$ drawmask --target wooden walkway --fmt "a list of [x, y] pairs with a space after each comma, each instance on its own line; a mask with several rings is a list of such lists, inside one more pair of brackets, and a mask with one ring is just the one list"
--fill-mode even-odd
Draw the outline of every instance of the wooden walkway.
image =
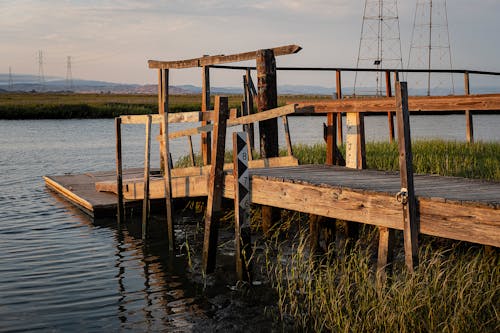
[[[359, 170], [342, 167], [319, 165], [300, 166], [251, 169], [250, 173], [251, 177], [251, 203], [270, 206], [318, 215], [403, 230], [402, 206], [395, 196], [400, 190], [400, 173], [369, 170]], [[418, 205], [417, 217], [419, 217], [420, 233], [429, 235], [473, 242], [500, 247], [500, 183], [452, 177], [425, 175], [414, 175], [415, 189]], [[116, 172], [100, 172], [75, 175], [53, 176], [45, 177], [46, 185], [95, 218], [116, 214]], [[195, 175], [172, 177], [172, 198], [208, 196], [208, 173]], [[142, 169], [124, 171], [124, 181], [126, 205], [139, 204], [143, 198]], [[161, 189], [164, 185], [163, 178], [156, 178], [153, 174], [150, 185], [151, 198], [163, 198], [164, 194]], [[234, 198], [234, 179], [230, 170], [225, 172], [223, 196], [227, 198]], [[95, 189], [99, 188], [109, 192], [100, 192]]]

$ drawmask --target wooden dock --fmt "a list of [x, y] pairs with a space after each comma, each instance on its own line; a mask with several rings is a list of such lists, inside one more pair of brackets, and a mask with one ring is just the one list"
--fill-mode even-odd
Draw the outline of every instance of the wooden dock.
[[[359, 170], [336, 166], [316, 165], [251, 169], [250, 173], [251, 177], [251, 200], [253, 204], [272, 206], [295, 211], [385, 227], [403, 231], [402, 206], [395, 196], [400, 190], [400, 173], [369, 170]], [[420, 233], [424, 234], [500, 247], [500, 183], [453, 177], [447, 177], [428, 175], [415, 175], [415, 189], [418, 205], [418, 214], [420, 225]], [[46, 185], [95, 218], [115, 215], [117, 202], [115, 172], [100, 172], [83, 174], [45, 177]], [[208, 173], [196, 175], [172, 177], [172, 198], [203, 197], [208, 196]], [[143, 196], [142, 170], [138, 169], [124, 172], [124, 185], [127, 189], [124, 193], [127, 204], [141, 204]], [[151, 179], [151, 199], [164, 198], [163, 179], [153, 175]], [[230, 199], [234, 198], [234, 179], [231, 171], [225, 172], [223, 197]], [[108, 192], [98, 192], [96, 186], [102, 190], [106, 188]]]
[[[276, 48], [223, 56], [210, 56], [178, 61], [150, 61], [148, 67], [158, 69], [158, 115], [124, 116], [116, 118], [117, 167], [115, 172], [44, 177], [48, 186], [92, 216], [116, 215], [118, 223], [124, 222], [123, 208], [134, 204], [143, 207], [142, 234], [146, 238], [150, 199], [161, 199], [166, 208], [169, 250], [173, 251], [175, 241], [172, 216], [172, 198], [207, 197], [203, 254], [203, 269], [207, 274], [214, 270], [222, 197], [234, 199], [236, 214], [235, 236], [238, 278], [244, 279], [245, 247], [251, 244], [248, 229], [248, 202], [262, 206], [262, 230], [267, 230], [276, 219], [276, 209], [285, 209], [347, 221], [346, 229], [355, 228], [355, 222], [374, 225], [379, 228], [378, 270], [383, 269], [390, 261], [394, 230], [403, 230], [406, 267], [411, 271], [418, 265], [418, 234], [424, 234], [500, 247], [500, 183], [441, 176], [413, 175], [409, 113], [465, 111], [467, 125], [467, 141], [473, 142], [472, 112], [498, 112], [500, 108], [500, 94], [470, 95], [468, 76], [465, 72], [465, 95], [445, 96], [409, 96], [406, 83], [398, 81], [395, 73], [393, 97], [390, 76], [386, 73], [387, 96], [374, 98], [342, 98], [340, 71], [337, 71], [337, 99], [291, 104], [277, 108], [276, 65], [275, 57], [300, 52], [300, 46], [290, 45]], [[324, 114], [327, 121], [324, 131], [327, 148], [326, 165], [299, 165], [293, 154], [287, 117], [294, 114]], [[386, 172], [366, 169], [364, 126], [364, 115], [371, 112], [387, 112], [391, 141], [396, 139], [393, 132], [397, 128], [400, 172]], [[249, 68], [244, 78], [244, 96], [240, 113], [228, 109], [227, 98], [216, 95], [214, 109], [210, 111], [210, 89], [209, 70], [212, 65], [255, 59], [258, 79], [257, 90], [253, 85]], [[169, 115], [169, 69], [202, 67], [202, 111]], [[121, 125], [145, 124], [145, 169], [121, 170]], [[169, 162], [169, 139], [187, 136], [190, 147], [192, 168], [173, 168]], [[160, 171], [150, 172], [151, 123], [160, 123]], [[242, 124], [246, 132], [234, 136], [233, 151], [239, 151], [232, 164], [224, 164], [226, 128]], [[288, 157], [278, 157], [277, 119], [283, 119]], [[203, 166], [194, 166], [192, 135], [200, 135]], [[170, 122], [202, 122], [200, 126], [169, 133]], [[260, 158], [253, 161], [253, 127], [257, 123], [259, 127]], [[339, 153], [337, 145], [346, 141], [346, 158]], [[346, 115], [346, 136], [342, 137], [342, 112]], [[246, 137], [247, 147], [235, 144], [237, 136], [242, 144]], [[259, 112], [253, 114], [254, 101]]]

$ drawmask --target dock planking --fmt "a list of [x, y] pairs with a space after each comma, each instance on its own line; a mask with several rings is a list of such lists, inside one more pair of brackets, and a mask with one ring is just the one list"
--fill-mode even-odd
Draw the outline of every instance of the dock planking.
[[[402, 230], [404, 225], [401, 218], [402, 208], [395, 196], [400, 190], [400, 178], [398, 172], [352, 169], [338, 166], [316, 165], [302, 165], [251, 169], [251, 200], [253, 204], [265, 205], [323, 216]], [[435, 236], [478, 243], [486, 245], [500, 246], [500, 183], [471, 179], [418, 174], [414, 176], [415, 192], [417, 198], [420, 233]], [[83, 174], [46, 177], [46, 184], [67, 199], [96, 218], [105, 215], [113, 215], [116, 211], [116, 181], [114, 172], [100, 172]], [[208, 173], [193, 175], [172, 177], [172, 198], [208, 196]], [[124, 171], [124, 194], [127, 202], [140, 202], [143, 198], [142, 169]], [[152, 175], [150, 185], [151, 197], [156, 199], [164, 197], [162, 178]], [[231, 170], [225, 170], [223, 195], [227, 198], [234, 198], [234, 180]], [[108, 184], [100, 189], [112, 192], [97, 192], [96, 184]]]

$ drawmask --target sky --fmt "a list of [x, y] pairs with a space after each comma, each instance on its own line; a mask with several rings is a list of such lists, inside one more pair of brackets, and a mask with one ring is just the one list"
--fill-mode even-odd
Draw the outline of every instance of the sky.
[[[10, 66], [15, 74], [38, 74], [38, 51], [43, 50], [45, 76], [66, 77], [66, 56], [72, 56], [72, 78], [143, 84], [156, 82], [156, 71], [147, 68], [147, 59], [174, 60], [197, 57], [207, 54], [230, 54], [290, 44], [299, 44], [303, 49], [299, 54], [278, 57], [277, 66], [332, 67], [355, 67], [357, 57], [365, 0], [251, 0], [163, 0], [78, 0], [0, 0], [0, 73], [7, 73]], [[500, 71], [500, 36], [500, 0], [453, 0], [447, 2], [450, 39], [454, 68]], [[407, 61], [416, 0], [398, 2], [403, 63]], [[334, 86], [332, 74], [300, 73], [281, 75], [278, 83]], [[200, 69], [171, 70], [171, 84], [201, 84]], [[226, 86], [237, 84], [241, 81], [241, 72], [223, 73], [219, 70], [211, 75], [213, 85]]]

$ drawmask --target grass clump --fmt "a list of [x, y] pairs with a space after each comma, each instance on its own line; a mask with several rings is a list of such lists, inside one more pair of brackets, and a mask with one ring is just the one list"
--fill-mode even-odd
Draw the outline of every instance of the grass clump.
[[342, 332], [432, 332], [436, 331], [453, 332], [495, 332], [500, 329], [498, 309], [500, 298], [500, 271], [498, 254], [487, 254], [477, 248], [468, 250], [458, 249], [434, 248], [430, 245], [421, 247], [420, 253], [421, 263], [415, 274], [410, 274], [402, 267], [396, 267], [394, 272], [386, 282], [378, 285], [372, 261], [372, 247], [358, 242], [351, 251], [335, 252], [332, 247], [321, 260], [309, 255], [306, 244], [307, 237], [302, 235], [291, 252], [279, 249], [277, 256], [267, 260], [267, 273], [278, 295], [277, 307], [281, 323], [292, 322], [295, 330], [317, 332], [327, 331]]

